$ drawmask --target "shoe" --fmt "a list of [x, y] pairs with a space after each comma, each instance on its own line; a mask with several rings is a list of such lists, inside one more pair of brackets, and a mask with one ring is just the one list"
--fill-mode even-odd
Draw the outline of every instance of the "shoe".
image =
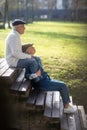
[[77, 109], [76, 106], [71, 106], [71, 104], [68, 108], [64, 108], [64, 113], [73, 114], [75, 113]]

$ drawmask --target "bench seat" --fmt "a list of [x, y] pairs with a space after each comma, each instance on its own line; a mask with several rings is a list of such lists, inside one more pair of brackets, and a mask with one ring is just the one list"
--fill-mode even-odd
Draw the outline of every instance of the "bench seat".
[[27, 107], [32, 110], [32, 109], [36, 110], [39, 109], [44, 110], [44, 114], [43, 112], [45, 118], [51, 118], [58, 119], [59, 117], [59, 120], [62, 114], [63, 116], [63, 104], [61, 102], [61, 97], [59, 92], [57, 91], [43, 91], [31, 90], [29, 97], [26, 103]]
[[46, 95], [46, 92], [42, 91], [36, 90], [32, 88], [29, 94], [28, 101], [27, 99], [26, 106], [27, 106], [29, 110], [43, 110], [44, 108], [44, 103]]
[[[57, 123], [59, 127], [60, 125], [60, 130], [87, 130], [87, 121], [85, 111], [83, 106], [79, 106], [75, 105], [75, 106], [77, 109], [76, 113], [74, 114], [64, 114], [63, 111], [63, 104], [62, 99], [59, 92], [57, 91], [53, 92], [55, 91], [49, 92], [51, 91], [41, 91], [31, 90], [30, 93], [30, 95], [26, 103], [26, 107], [27, 106], [29, 110], [35, 110], [33, 111], [42, 110], [43, 114], [45, 120], [49, 121], [51, 123]], [[72, 98], [70, 95], [71, 103], [72, 105], [73, 103]]]
[[1, 58], [0, 61], [0, 84], [7, 86], [10, 86], [16, 79], [20, 73], [22, 69], [18, 68], [12, 68], [7, 65], [9, 64], [7, 64], [5, 59], [3, 58]]
[[17, 95], [18, 97], [18, 95], [23, 96], [24, 95], [25, 96], [29, 96], [29, 92], [31, 88], [31, 84], [30, 80], [26, 80], [24, 77], [25, 70], [23, 69], [17, 78], [15, 82], [11, 85], [10, 90], [11, 94]]
[[9, 64], [7, 64], [5, 59], [4, 58], [0, 58], [0, 86], [9, 87], [10, 92], [12, 93], [10, 94], [25, 96], [29, 96], [29, 92], [31, 88], [31, 85], [30, 80], [26, 80], [24, 77], [25, 70], [20, 68], [12, 68], [7, 65]]

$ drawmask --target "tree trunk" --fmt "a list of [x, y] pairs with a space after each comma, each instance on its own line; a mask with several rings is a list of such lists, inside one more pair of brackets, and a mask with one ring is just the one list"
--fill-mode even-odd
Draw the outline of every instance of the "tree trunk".
[[10, 28], [9, 16], [8, 9], [8, 0], [5, 0], [4, 15], [4, 19], [3, 26], [5, 28], [9, 27]]

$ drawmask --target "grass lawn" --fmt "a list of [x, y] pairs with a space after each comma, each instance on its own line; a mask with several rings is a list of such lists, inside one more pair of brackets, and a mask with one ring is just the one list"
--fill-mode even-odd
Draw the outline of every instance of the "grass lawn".
[[[25, 34], [21, 36], [21, 38], [23, 42], [22, 44], [29, 43], [34, 43], [34, 47], [35, 45], [37, 51], [36, 54], [40, 56], [42, 60], [43, 66], [48, 73], [49, 73], [52, 78], [66, 82], [67, 85], [70, 91], [70, 93], [73, 97], [75, 103], [80, 104], [85, 106], [85, 110], [87, 110], [87, 100], [86, 102], [87, 96], [87, 24], [82, 23], [78, 23], [60, 22], [34, 22], [31, 24], [26, 25], [26, 27]], [[10, 30], [11, 29], [5, 29], [7, 30], [1, 29], [0, 30], [0, 57], [3, 57], [4, 53], [4, 49], [5, 47], [4, 42], [7, 35]]]

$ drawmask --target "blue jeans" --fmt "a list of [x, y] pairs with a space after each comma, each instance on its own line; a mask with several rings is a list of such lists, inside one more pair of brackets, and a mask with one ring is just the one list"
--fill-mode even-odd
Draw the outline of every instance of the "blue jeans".
[[38, 82], [33, 82], [33, 80], [31, 80], [32, 85], [34, 88], [46, 91], [59, 91], [62, 97], [63, 101], [64, 104], [68, 104], [70, 101], [69, 95], [67, 87], [65, 83], [61, 81], [50, 79], [50, 78], [46, 72], [45, 73], [42, 67], [41, 62], [39, 58], [40, 57], [35, 57], [32, 59], [20, 59], [18, 62], [17, 67], [20, 67], [25, 68], [26, 72], [25, 73], [25, 77], [29, 74], [31, 73], [29, 72], [35, 73], [39, 68], [41, 71], [41, 75], [42, 77], [40, 81]]
[[17, 62], [17, 67], [24, 68], [25, 68], [25, 78], [28, 78], [30, 74], [35, 73], [39, 70], [39, 68], [36, 60], [34, 59], [36, 58], [32, 58], [28, 59], [29, 58], [25, 59], [19, 59], [18, 64]]
[[43, 77], [39, 82], [35, 83], [36, 82], [31, 82], [33, 87], [36, 89], [39, 89], [45, 91], [59, 91], [61, 95], [63, 102], [64, 105], [69, 103], [70, 101], [68, 90], [66, 84], [64, 82], [52, 79], [50, 79], [48, 75], [45, 73], [44, 72]]

